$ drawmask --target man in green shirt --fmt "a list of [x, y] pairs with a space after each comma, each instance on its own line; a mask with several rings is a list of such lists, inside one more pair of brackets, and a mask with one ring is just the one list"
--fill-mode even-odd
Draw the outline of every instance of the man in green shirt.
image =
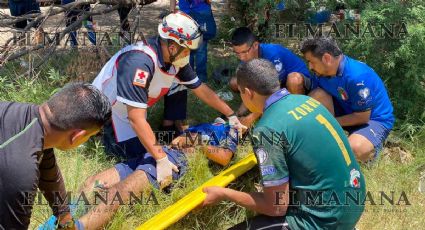
[[262, 214], [237, 225], [232, 229], [353, 229], [360, 217], [364, 209], [365, 181], [345, 135], [340, 125], [324, 106], [312, 98], [302, 95], [292, 95], [285, 89], [280, 89], [279, 85], [278, 74], [271, 63], [263, 59], [256, 59], [240, 65], [236, 73], [238, 86], [243, 102], [251, 112], [262, 113], [262, 117], [258, 122], [251, 135], [253, 147], [258, 161], [262, 179], [263, 191], [247, 193], [219, 187], [208, 187], [203, 189], [207, 196], [203, 205], [214, 204], [222, 200], [229, 200], [254, 211]]

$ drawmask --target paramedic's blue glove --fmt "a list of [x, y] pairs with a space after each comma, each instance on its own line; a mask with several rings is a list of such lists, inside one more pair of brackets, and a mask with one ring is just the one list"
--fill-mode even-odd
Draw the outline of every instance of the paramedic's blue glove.
[[65, 225], [59, 226], [57, 222], [57, 219], [53, 214], [44, 224], [39, 226], [38, 229], [39, 230], [48, 230], [65, 229], [69, 229], [84, 230], [84, 225], [83, 227], [82, 223], [77, 220], [73, 220], [68, 223]]
[[[54, 230], [58, 229], [57, 219], [56, 216], [53, 215], [49, 217], [44, 224], [40, 225], [39, 224], [38, 230]], [[77, 205], [75, 204], [70, 204], [69, 206], [71, 215], [74, 217], [77, 210]], [[82, 224], [79, 221], [75, 220], [75, 223], [76, 229], [82, 230], [84, 229]]]

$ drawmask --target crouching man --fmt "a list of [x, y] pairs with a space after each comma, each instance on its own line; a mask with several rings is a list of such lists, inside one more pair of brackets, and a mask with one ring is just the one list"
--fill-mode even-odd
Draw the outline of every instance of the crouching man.
[[379, 151], [392, 128], [395, 120], [393, 113], [393, 108], [384, 84], [380, 78], [374, 70], [364, 63], [353, 59], [343, 54], [334, 39], [327, 37], [319, 37], [307, 39], [301, 44], [301, 51], [308, 62], [310, 68], [318, 77], [317, 79], [319, 87], [308, 94], [323, 104], [334, 115], [341, 126], [350, 133], [348, 138], [350, 145], [358, 160], [364, 162], [374, 159], [378, 156]]
[[73, 223], [67, 204], [58, 203], [56, 199], [58, 193], [64, 200], [66, 193], [64, 182], [54, 154], [53, 148], [64, 150], [72, 149], [87, 141], [91, 136], [96, 134], [104, 124], [111, 117], [111, 105], [106, 97], [92, 85], [81, 83], [71, 83], [54, 95], [45, 103], [37, 105], [14, 102], [0, 102], [0, 229], [27, 229], [30, 222], [32, 207], [37, 188], [41, 191], [52, 209], [55, 216], [59, 218], [58, 226], [64, 226], [68, 223]]
[[[215, 187], [207, 187], [203, 189], [207, 196], [202, 205], [213, 205], [225, 199], [261, 214], [235, 226], [233, 229], [353, 229], [365, 208], [360, 204], [365, 194], [365, 180], [356, 161], [344, 132], [335, 119], [324, 106], [308, 96], [290, 94], [285, 88], [280, 89], [278, 74], [271, 63], [263, 59], [255, 59], [246, 63], [242, 63], [237, 70], [237, 83], [243, 103], [252, 112], [263, 114], [252, 133], [253, 148], [257, 158], [262, 178], [263, 191], [259, 192], [246, 193], [227, 188]], [[345, 198], [350, 195], [359, 198], [357, 202]], [[300, 108], [308, 112], [302, 114], [298, 112]]]

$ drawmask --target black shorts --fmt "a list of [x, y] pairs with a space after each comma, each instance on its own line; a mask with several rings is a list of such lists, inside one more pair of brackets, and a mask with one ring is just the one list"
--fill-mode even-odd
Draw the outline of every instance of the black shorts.
[[187, 108], [187, 90], [182, 90], [174, 93], [170, 95], [166, 95], [164, 98], [164, 120], [185, 120], [187, 116], [186, 112]]
[[304, 84], [305, 94], [307, 95], [312, 91], [318, 87], [318, 83], [316, 78], [314, 77], [308, 77], [304, 75], [302, 75], [304, 79]]
[[116, 142], [116, 140], [112, 123], [108, 123], [103, 126], [102, 141], [105, 148], [105, 152], [108, 156], [122, 160], [126, 160], [139, 157], [144, 155], [147, 151], [137, 136], [125, 141], [120, 142]]
[[250, 218], [244, 222], [242, 222], [230, 228], [229, 230], [254, 230], [258, 229], [265, 230], [289, 230], [288, 224], [286, 220], [285, 216], [274, 217], [270, 216], [263, 215], [259, 215], [252, 218]]

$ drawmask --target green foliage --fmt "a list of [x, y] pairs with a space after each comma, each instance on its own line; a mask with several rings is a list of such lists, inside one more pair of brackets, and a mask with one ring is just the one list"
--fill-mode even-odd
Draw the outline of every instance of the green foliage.
[[40, 84], [36, 81], [31, 81], [27, 79], [18, 79], [13, 82], [8, 81], [1, 77], [0, 81], [2, 85], [1, 91], [0, 100], [5, 101], [17, 101], [24, 102], [37, 103], [37, 104], [41, 103], [45, 100], [50, 96], [54, 89]]
[[66, 83], [66, 78], [59, 74], [60, 73], [51, 67], [47, 72], [47, 74], [38, 78], [30, 79], [32, 78], [23, 77], [0, 76], [0, 91], [2, 92], [0, 95], [0, 100], [7, 101], [14, 101], [27, 102], [39, 104], [46, 100]]
[[395, 38], [389, 37], [379, 38], [367, 36], [361, 39], [354, 39], [343, 41], [343, 51], [349, 55], [359, 59], [363, 61], [373, 68], [381, 77], [385, 82], [394, 106], [397, 117], [403, 120], [409, 119], [412, 122], [417, 123], [424, 120], [425, 92], [425, 28], [424, 24], [425, 20], [425, 3], [422, 1], [406, 1], [392, 0], [385, 3], [368, 3], [361, 15], [362, 25], [370, 23], [376, 24], [381, 23], [388, 25], [395, 23], [395, 31], [398, 31], [402, 22], [406, 24], [408, 33], [405, 37]]
[[257, 34], [259, 38], [263, 40], [267, 40], [272, 31], [269, 26], [276, 20], [277, 15], [275, 9], [276, 5], [281, 1], [279, 0], [238, 0], [236, 1], [231, 1], [230, 6], [231, 8], [227, 15], [222, 22], [225, 23], [220, 27], [222, 28], [218, 35], [218, 38], [228, 41], [231, 33], [233, 29], [242, 26], [246, 26], [250, 28]]

